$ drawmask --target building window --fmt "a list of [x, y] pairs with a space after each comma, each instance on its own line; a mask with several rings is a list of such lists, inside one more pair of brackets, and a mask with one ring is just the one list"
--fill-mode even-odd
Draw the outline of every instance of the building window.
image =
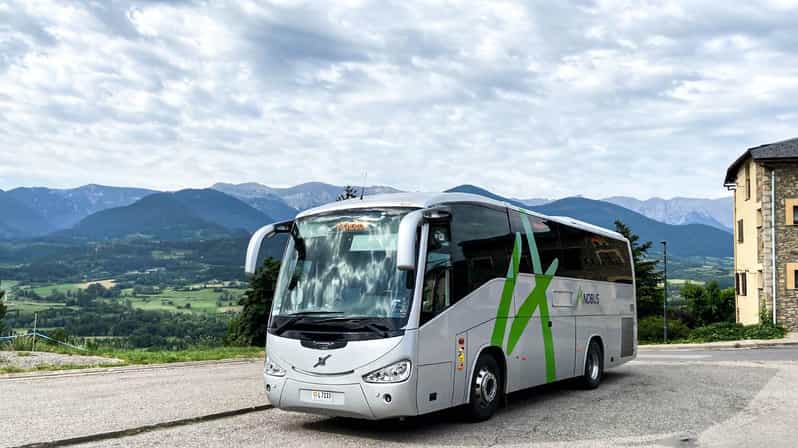
[[745, 199], [750, 201], [751, 197], [751, 164], [747, 163], [745, 167]]
[[737, 273], [735, 277], [735, 284], [736, 292], [738, 296], [747, 296], [747, 273]]
[[785, 214], [786, 218], [785, 220], [785, 224], [790, 226], [794, 225], [798, 225], [798, 199], [785, 199]]
[[743, 296], [747, 296], [747, 273], [742, 273], [741, 276], [742, 282], [741, 291], [741, 295]]
[[793, 290], [798, 289], [798, 263], [787, 263], [786, 270], [786, 277], [787, 289]]
[[737, 221], [737, 239], [738, 243], [743, 243], [744, 241], [744, 228], [743, 221], [742, 219]]
[[757, 228], [761, 228], [763, 225], [763, 216], [761, 208], [757, 210]]

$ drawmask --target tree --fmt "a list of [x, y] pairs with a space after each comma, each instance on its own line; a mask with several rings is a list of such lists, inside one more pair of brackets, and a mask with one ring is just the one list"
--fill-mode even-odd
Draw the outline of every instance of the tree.
[[4, 330], [4, 327], [3, 320], [6, 314], [7, 310], [7, 308], [3, 299], [4, 299], [5, 293], [6, 292], [1, 289], [0, 290], [0, 336]]
[[615, 220], [616, 231], [628, 239], [631, 245], [635, 272], [637, 299], [637, 314], [639, 319], [647, 316], [658, 315], [662, 314], [663, 296], [663, 288], [659, 286], [663, 279], [663, 275], [661, 271], [656, 270], [658, 261], [647, 260], [648, 250], [651, 250], [652, 242], [648, 241], [644, 243], [640, 244], [638, 235], [634, 234], [628, 226], [619, 220]]
[[358, 197], [358, 190], [353, 187], [349, 185], [348, 185], [344, 187], [344, 191], [336, 198], [336, 201], [342, 201]]
[[687, 302], [687, 308], [689, 313], [695, 320], [696, 326], [702, 326], [714, 323], [735, 321], [735, 293], [733, 288], [720, 289], [717, 281], [711, 281], [705, 286], [689, 283], [685, 284], [681, 291], [682, 295]]
[[258, 346], [264, 346], [267, 332], [268, 321], [280, 266], [278, 261], [268, 258], [250, 280], [249, 288], [239, 302], [243, 307], [240, 317], [235, 321], [231, 322], [226, 339], [227, 344]]

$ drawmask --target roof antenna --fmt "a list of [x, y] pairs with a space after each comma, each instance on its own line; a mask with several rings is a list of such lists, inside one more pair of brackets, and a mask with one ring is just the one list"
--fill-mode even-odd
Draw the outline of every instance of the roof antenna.
[[361, 190], [360, 200], [363, 200], [366, 187], [366, 185], [367, 171], [364, 172], [364, 177], [363, 184]]

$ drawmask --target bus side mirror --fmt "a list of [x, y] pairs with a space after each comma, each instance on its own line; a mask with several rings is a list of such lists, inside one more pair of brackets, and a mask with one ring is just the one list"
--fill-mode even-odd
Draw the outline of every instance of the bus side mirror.
[[407, 214], [400, 223], [397, 238], [397, 267], [399, 270], [410, 271], [415, 270], [416, 266], [417, 256], [416, 250], [417, 246], [417, 231], [422, 222], [427, 221], [435, 222], [440, 221], [447, 221], [451, 219], [451, 215], [448, 208], [444, 207], [436, 207], [422, 210], [416, 210]]
[[415, 269], [416, 263], [417, 231], [423, 220], [425, 213], [421, 210], [416, 210], [409, 213], [401, 220], [397, 236], [397, 269], [405, 271], [411, 271]]
[[254, 274], [257, 268], [257, 263], [261, 246], [264, 239], [273, 237], [276, 233], [290, 233], [293, 221], [288, 221], [284, 222], [276, 223], [262, 227], [255, 232], [251, 238], [248, 245], [245, 262], [245, 272], [249, 274]]

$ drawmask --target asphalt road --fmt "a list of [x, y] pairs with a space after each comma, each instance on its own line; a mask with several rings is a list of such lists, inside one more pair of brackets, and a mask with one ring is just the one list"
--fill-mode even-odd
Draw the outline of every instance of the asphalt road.
[[231, 363], [149, 368], [131, 368], [117, 369], [109, 373], [63, 372], [27, 378], [0, 378], [0, 447], [5, 447], [64, 439], [132, 428], [266, 404], [268, 400], [262, 388], [262, 362], [251, 360]]
[[[698, 350], [642, 352], [639, 360], [608, 373], [600, 389], [590, 391], [576, 390], [563, 383], [511, 395], [509, 405], [490, 421], [478, 424], [463, 423], [450, 412], [398, 422], [366, 422], [269, 410], [81, 445], [85, 447], [149, 447], [153, 446], [218, 447], [276, 446], [296, 448], [306, 446], [512, 446], [537, 444], [544, 446], [744, 446], [793, 447], [798, 435], [798, 348], [715, 351]], [[39, 380], [48, 385], [27, 385], [45, 389], [38, 394], [40, 400], [69, 383], [75, 388], [67, 397], [48, 398], [60, 412], [55, 425], [37, 426], [36, 435], [50, 439], [20, 438], [15, 431], [33, 424], [34, 418], [23, 420], [5, 406], [0, 409], [0, 436], [11, 430], [17, 442], [0, 444], [6, 446], [58, 438], [66, 431], [92, 433], [107, 426], [118, 427], [124, 420], [149, 422], [233, 407], [239, 402], [248, 407], [266, 402], [261, 392], [259, 364], [236, 365], [154, 371], [146, 374], [148, 381], [125, 373], [118, 381], [96, 377]], [[83, 408], [102, 410], [96, 414], [109, 421], [90, 428], [84, 426], [95, 418], [69, 416], [75, 400], [84, 402]], [[10, 384], [0, 378], [0, 397], [5, 398]], [[107, 385], [100, 387], [87, 385], [97, 380]], [[185, 385], [200, 380], [199, 385]], [[120, 400], [128, 406], [118, 406]]]

